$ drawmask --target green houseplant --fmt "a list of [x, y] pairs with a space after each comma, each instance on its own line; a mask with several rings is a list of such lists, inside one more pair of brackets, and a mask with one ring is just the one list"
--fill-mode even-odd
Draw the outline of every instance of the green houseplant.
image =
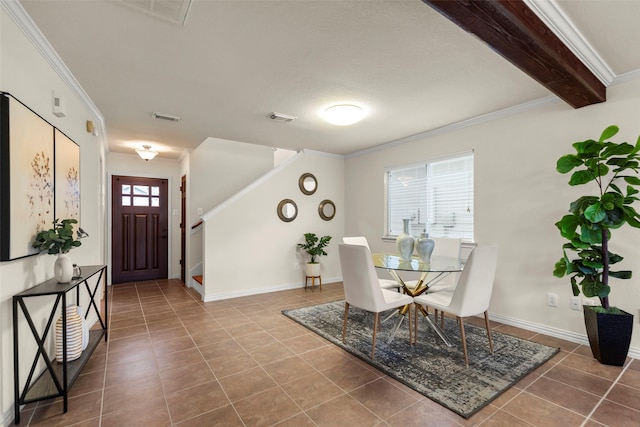
[[315, 233], [304, 233], [305, 242], [297, 244], [298, 248], [302, 249], [310, 256], [310, 260], [306, 266], [306, 277], [320, 277], [320, 265], [318, 260], [322, 256], [326, 256], [327, 254], [324, 248], [327, 247], [332, 237], [330, 236], [324, 236], [319, 238]]
[[66, 283], [70, 281], [73, 275], [73, 265], [68, 255], [67, 255], [70, 250], [81, 245], [80, 239], [87, 234], [79, 227], [78, 232], [74, 234], [73, 224], [78, 224], [76, 219], [53, 220], [53, 228], [39, 232], [36, 236], [32, 246], [42, 252], [46, 252], [53, 255], [59, 255], [54, 265], [54, 276], [59, 283]]
[[[569, 275], [574, 297], [582, 294], [589, 298], [598, 297], [601, 305], [592, 307], [584, 305], [585, 325], [593, 354], [601, 363], [621, 366], [625, 360], [631, 339], [633, 316], [615, 307], [609, 306], [610, 278], [631, 279], [631, 271], [614, 271], [609, 267], [621, 261], [623, 257], [608, 250], [613, 231], [626, 224], [640, 229], [640, 216], [632, 206], [638, 199], [640, 180], [637, 175], [640, 168], [640, 137], [634, 146], [626, 142], [615, 143], [608, 140], [619, 132], [618, 126], [608, 126], [597, 141], [591, 139], [573, 144], [576, 153], [562, 156], [557, 162], [556, 169], [563, 174], [573, 171], [568, 184], [574, 186], [594, 183], [597, 191], [593, 194], [581, 196], [570, 204], [569, 213], [555, 224], [567, 242], [563, 244], [563, 257], [555, 264], [554, 275], [559, 278]], [[626, 188], [620, 188], [626, 182]], [[625, 328], [627, 333], [621, 333]]]

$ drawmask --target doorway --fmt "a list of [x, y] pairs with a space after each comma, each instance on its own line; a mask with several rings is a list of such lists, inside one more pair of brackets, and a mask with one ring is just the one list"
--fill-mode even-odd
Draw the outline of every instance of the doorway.
[[118, 283], [158, 279], [166, 279], [168, 275], [168, 180], [164, 179], [121, 176], [112, 176], [112, 283]]

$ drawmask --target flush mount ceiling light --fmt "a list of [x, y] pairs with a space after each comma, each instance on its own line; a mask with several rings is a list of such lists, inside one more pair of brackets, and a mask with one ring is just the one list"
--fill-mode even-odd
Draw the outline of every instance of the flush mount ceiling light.
[[344, 126], [354, 124], [360, 121], [364, 116], [364, 112], [362, 108], [356, 105], [348, 104], [339, 104], [341, 105], [336, 105], [326, 108], [323, 113], [323, 118], [330, 123], [341, 126]]
[[139, 148], [135, 149], [135, 150], [140, 157], [146, 161], [153, 159], [158, 153], [157, 151], [151, 150], [151, 146], [149, 145], [143, 145], [143, 148]]

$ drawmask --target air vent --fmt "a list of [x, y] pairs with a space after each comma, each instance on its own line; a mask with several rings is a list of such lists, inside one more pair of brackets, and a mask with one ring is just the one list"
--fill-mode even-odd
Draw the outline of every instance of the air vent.
[[156, 112], [152, 112], [152, 117], [160, 120], [164, 120], [174, 122], [178, 122], [181, 120], [180, 117], [173, 116]]
[[296, 119], [297, 117], [284, 114], [275, 112], [273, 112], [267, 116], [270, 119], [278, 122], [287, 123], [292, 121]]
[[147, 0], [143, 1], [139, 0], [120, 0], [119, 3], [124, 5], [146, 13], [157, 18], [184, 26], [193, 0]]

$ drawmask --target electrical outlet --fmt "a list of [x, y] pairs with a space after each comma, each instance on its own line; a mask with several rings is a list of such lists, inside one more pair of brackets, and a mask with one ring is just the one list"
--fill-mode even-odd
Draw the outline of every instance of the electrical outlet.
[[558, 298], [557, 294], [549, 293], [547, 295], [547, 305], [551, 307], [557, 307], [558, 305]]
[[580, 297], [573, 296], [575, 297], [571, 297], [570, 308], [573, 310], [580, 311], [581, 309], [581, 302]]

